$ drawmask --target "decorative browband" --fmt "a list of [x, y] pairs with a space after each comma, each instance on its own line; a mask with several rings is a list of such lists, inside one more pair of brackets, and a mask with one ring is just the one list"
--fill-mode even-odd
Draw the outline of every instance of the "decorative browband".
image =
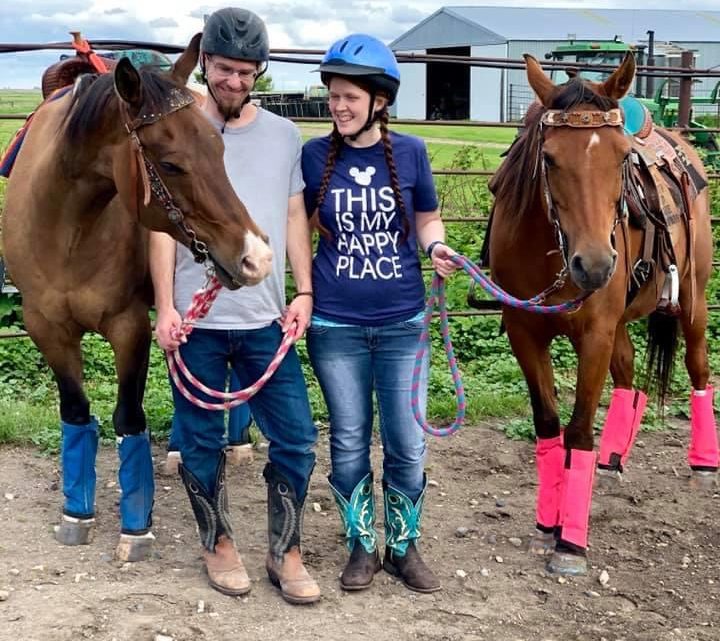
[[618, 108], [607, 111], [575, 111], [549, 110], [544, 113], [541, 119], [541, 125], [546, 126], [555, 127], [566, 126], [578, 128], [595, 128], [605, 126], [623, 126], [623, 118], [622, 111]]

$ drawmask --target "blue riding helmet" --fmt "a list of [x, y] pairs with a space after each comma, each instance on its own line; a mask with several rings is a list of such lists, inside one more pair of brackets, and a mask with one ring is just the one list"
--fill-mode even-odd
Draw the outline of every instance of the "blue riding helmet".
[[319, 67], [315, 71], [320, 71], [323, 84], [327, 85], [333, 75], [337, 75], [360, 78], [374, 88], [387, 94], [390, 106], [395, 102], [400, 83], [400, 73], [397, 61], [393, 53], [386, 45], [376, 38], [365, 34], [352, 34], [335, 42], [326, 52]]

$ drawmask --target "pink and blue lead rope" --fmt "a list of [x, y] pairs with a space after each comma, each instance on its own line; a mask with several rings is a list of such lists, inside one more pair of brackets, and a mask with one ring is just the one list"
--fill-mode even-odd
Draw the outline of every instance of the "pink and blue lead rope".
[[[463, 382], [454, 353], [449, 331], [449, 322], [446, 304], [444, 279], [436, 272], [433, 277], [425, 308], [424, 321], [413, 371], [411, 389], [411, 404], [415, 420], [427, 434], [440, 437], [448, 436], [459, 430], [463, 425], [466, 411], [466, 400]], [[420, 378], [424, 357], [429, 348], [429, 328], [436, 303], [439, 311], [443, 344], [452, 376], [456, 399], [456, 416], [452, 424], [443, 428], [436, 428], [429, 424], [423, 415], [420, 406]], [[590, 293], [584, 293], [578, 298], [553, 305], [542, 305], [543, 298], [539, 295], [527, 300], [519, 299], [505, 292], [488, 277], [480, 271], [479, 267], [463, 255], [454, 255], [451, 259], [490, 295], [502, 304], [534, 313], [547, 314], [556, 314], [577, 311]]]

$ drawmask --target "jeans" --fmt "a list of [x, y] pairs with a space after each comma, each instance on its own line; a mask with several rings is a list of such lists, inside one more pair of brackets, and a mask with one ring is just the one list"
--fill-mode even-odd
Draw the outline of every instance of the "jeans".
[[[317, 429], [312, 419], [304, 377], [296, 351], [292, 346], [274, 374], [249, 402], [252, 415], [269, 444], [268, 456], [271, 463], [290, 481], [299, 499], [305, 498], [309, 478], [315, 463], [314, 446], [317, 439]], [[274, 323], [264, 328], [249, 330], [215, 330], [196, 328], [180, 348], [181, 356], [191, 372], [206, 385], [217, 390], [225, 389], [228, 365], [232, 367], [242, 387], [247, 387], [259, 379], [276, 353], [283, 336], [279, 324]], [[222, 451], [226, 444], [224, 412], [202, 409], [186, 399], [171, 383], [175, 405], [175, 423], [178, 433], [183, 463], [200, 481], [211, 496], [215, 493], [215, 474]], [[196, 390], [197, 397], [209, 402], [217, 401]]]
[[[354, 488], [371, 470], [370, 455], [373, 421], [373, 391], [377, 401], [381, 437], [384, 449], [383, 480], [415, 501], [421, 494], [423, 487], [425, 444], [422, 428], [416, 423], [411, 406], [411, 382], [423, 321], [413, 319], [381, 326], [329, 326], [314, 324], [308, 329], [307, 344], [310, 359], [324, 395], [330, 418], [331, 484], [346, 497], [350, 497]], [[428, 358], [427, 353], [421, 373], [420, 402], [423, 413], [427, 402]]]
[[[249, 443], [247, 431], [252, 421], [252, 417], [248, 403], [244, 403], [233, 408], [227, 412], [228, 417], [227, 422], [227, 434], [229, 445], [235, 445]], [[173, 451], [177, 452], [181, 450], [179, 430], [176, 426], [176, 420], [173, 415], [170, 434], [167, 447], [168, 451]], [[235, 372], [231, 369], [228, 389], [231, 393], [242, 389], [242, 388]]]

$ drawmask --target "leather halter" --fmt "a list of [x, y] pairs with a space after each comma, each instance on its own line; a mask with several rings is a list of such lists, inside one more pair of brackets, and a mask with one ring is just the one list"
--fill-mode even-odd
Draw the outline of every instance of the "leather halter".
[[[153, 196], [165, 210], [169, 221], [179, 228], [188, 240], [188, 244], [196, 262], [203, 263], [209, 258], [208, 246], [198, 239], [196, 233], [186, 224], [184, 215], [181, 209], [175, 202], [169, 190], [163, 181], [153, 163], [149, 161], [137, 133], [138, 129], [155, 123], [164, 117], [194, 103], [194, 99], [190, 93], [177, 88], [173, 88], [165, 104], [165, 109], [154, 113], [142, 113], [133, 119], [130, 118], [124, 100], [120, 103], [125, 122], [124, 126], [130, 137], [134, 162], [131, 161], [131, 183], [137, 188], [138, 170], [142, 181], [143, 197], [143, 205], [148, 206]], [[132, 201], [135, 215], [138, 215], [139, 203], [137, 190]]]
[[[544, 112], [539, 122], [540, 136], [541, 143], [538, 147], [538, 155], [536, 163], [535, 179], [538, 164], [540, 168], [543, 194], [549, 219], [555, 230], [558, 248], [562, 257], [563, 265], [561, 271], [557, 274], [555, 282], [544, 293], [551, 293], [563, 288], [568, 271], [568, 249], [566, 239], [554, 202], [548, 181], [547, 170], [547, 162], [542, 152], [542, 145], [545, 127], [564, 127], [588, 129], [595, 129], [603, 127], [623, 127], [623, 113], [618, 107], [607, 111], [567, 111], [556, 109], [550, 109]], [[622, 223], [623, 236], [627, 247], [627, 232], [625, 222], [627, 221], [628, 213], [625, 197], [625, 187], [627, 183], [630, 169], [629, 159], [624, 159], [622, 166], [622, 175], [621, 194], [617, 204], [617, 209], [612, 234], [612, 243], [615, 247], [615, 229], [618, 223]]]

